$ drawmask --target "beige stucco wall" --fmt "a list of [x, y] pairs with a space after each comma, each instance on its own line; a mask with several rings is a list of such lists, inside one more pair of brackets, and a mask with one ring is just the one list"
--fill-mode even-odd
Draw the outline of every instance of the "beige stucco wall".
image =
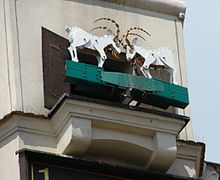
[[11, 0], [2, 0], [0, 4], [0, 69], [0, 80], [1, 84], [0, 89], [1, 94], [0, 95], [0, 119], [6, 114], [12, 111], [17, 110], [23, 110], [22, 91], [21, 81], [20, 74], [20, 67], [19, 44], [17, 24], [17, 14], [16, 10], [15, 1]]
[[44, 26], [60, 34], [63, 30], [64, 25], [63, 20], [63, 1], [59, 0], [35, 1], [22, 0], [20, 1], [16, 1], [18, 22], [20, 50], [21, 68], [22, 88], [24, 111], [27, 112], [32, 112], [42, 114], [46, 114], [47, 111], [44, 109], [43, 98], [43, 88], [42, 65], [42, 58], [41, 33], [41, 27]]
[[[103, 17], [110, 17], [118, 22], [120, 26], [122, 35], [129, 28], [135, 26], [141, 27], [147, 30], [152, 35], [147, 39], [147, 43], [140, 42], [141, 45], [147, 48], [169, 47], [175, 50], [175, 65], [178, 70], [176, 77], [177, 81], [182, 85], [187, 86], [187, 82], [184, 52], [182, 21], [178, 16], [178, 13], [185, 13], [185, 7], [182, 0], [168, 1], [154, 0], [136, 1], [132, 0], [126, 1], [101, 1], [97, 0], [93, 1], [88, 0], [84, 1], [80, 0], [73, 0], [69, 1], [63, 0], [36, 0], [32, 1], [26, 0], [17, 0], [19, 1], [8, 0], [1, 4], [0, 8], [3, 9], [0, 19], [1, 26], [5, 27], [6, 31], [1, 34], [1, 53], [2, 69], [0, 78], [2, 79], [3, 84], [1, 87], [0, 103], [6, 105], [0, 109], [0, 117], [13, 110], [18, 110], [40, 114], [47, 114], [48, 110], [44, 109], [43, 88], [42, 63], [41, 28], [43, 26], [65, 37], [68, 37], [64, 30], [64, 26], [79, 26], [85, 30], [89, 30], [94, 27], [93, 21], [98, 18]], [[186, 133], [182, 133], [181, 137], [185, 139], [192, 139], [192, 129], [190, 125]], [[179, 110], [179, 113], [190, 116], [188, 108], [186, 111]], [[3, 12], [6, 12], [6, 20], [4, 20], [4, 16]], [[101, 31], [97, 31], [96, 34], [102, 33]]]
[[15, 132], [14, 134], [8, 137], [8, 136], [5, 138], [1, 136], [0, 139], [0, 176], [1, 180], [19, 180], [20, 178], [20, 173], [19, 164], [18, 159], [19, 161], [18, 155], [15, 154], [15, 153], [18, 149], [18, 137]]
[[1, 96], [0, 100], [1, 108], [0, 114], [1, 116], [10, 112], [11, 104], [10, 99], [10, 95], [9, 91], [10, 91], [9, 87], [8, 76], [8, 51], [6, 33], [6, 27], [4, 5], [3, 3], [0, 3], [0, 69], [1, 67], [0, 76], [0, 80], [1, 84], [0, 88]]

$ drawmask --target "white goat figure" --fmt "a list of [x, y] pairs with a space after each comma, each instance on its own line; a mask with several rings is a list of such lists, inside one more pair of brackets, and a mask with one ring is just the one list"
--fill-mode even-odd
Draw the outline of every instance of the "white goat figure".
[[[169, 72], [170, 76], [170, 82], [176, 83], [175, 82], [175, 68], [173, 58], [174, 51], [168, 48], [159, 48], [154, 50], [146, 49], [136, 45], [137, 41], [137, 37], [133, 38], [130, 43], [129, 39], [128, 41], [128, 35], [132, 33], [129, 32], [135, 28], [130, 28], [125, 36], [125, 38], [127, 45], [125, 46], [126, 52], [126, 57], [129, 62], [135, 58], [135, 55], [141, 56], [144, 60], [144, 61], [141, 67], [140, 66], [140, 70], [145, 77], [152, 78], [152, 77], [149, 70], [150, 66], [151, 65], [160, 66], [164, 66], [165, 70], [166, 70]], [[142, 36], [137, 35], [140, 37]]]
[[[144, 62], [140, 68], [140, 70], [145, 77], [152, 78], [152, 76], [150, 74], [149, 69], [151, 62], [152, 64], [155, 59], [153, 55], [152, 57], [151, 50], [145, 49], [141, 47], [136, 45], [137, 38], [134, 38], [130, 43], [130, 45], [126, 47], [126, 58], [129, 62], [130, 61], [134, 59], [136, 55], [139, 56], [141, 56], [143, 58]], [[135, 73], [134, 69], [133, 71], [133, 75]]]
[[135, 38], [131, 41], [132, 49], [127, 48], [126, 53], [126, 57], [128, 61], [129, 61], [134, 58], [134, 57], [136, 54], [140, 55], [144, 59], [144, 63], [143, 64], [140, 68], [140, 70], [145, 77], [152, 78], [152, 77], [149, 70], [151, 64], [152, 65], [159, 66], [163, 66], [164, 68], [164, 70], [168, 71], [170, 75], [169, 81], [173, 83], [176, 83], [175, 77], [176, 73], [175, 69], [174, 60], [173, 56], [174, 52], [172, 49], [168, 48], [160, 48], [152, 50], [143, 48], [139, 46], [135, 45], [135, 43], [137, 40], [137, 38]]
[[98, 59], [98, 66], [101, 67], [102, 67], [104, 63], [107, 58], [107, 56], [104, 50], [106, 46], [112, 45], [115, 50], [119, 53], [121, 52], [121, 49], [120, 48], [116, 46], [116, 42], [114, 40], [114, 36], [113, 32], [109, 29], [107, 29], [108, 33], [108, 35], [106, 35], [99, 37], [92, 35], [89, 33], [78, 27], [66, 27], [65, 29], [68, 34], [70, 45], [68, 48], [69, 51], [72, 59], [72, 61], [78, 62], [77, 52], [76, 48], [79, 47], [84, 47], [92, 49], [98, 51], [100, 56]]
[[[130, 63], [132, 59], [133, 61], [135, 57], [135, 55], [141, 56], [144, 60], [144, 61], [143, 65], [140, 68], [140, 70], [145, 77], [151, 78], [151, 76], [149, 72], [149, 67], [150, 65], [154, 60], [155, 59], [150, 52], [150, 50], [148, 50], [136, 45], [137, 41], [137, 37], [133, 38], [131, 42], [129, 41], [128, 36], [131, 35], [135, 35], [145, 40], [143, 37], [137, 34], [133, 33], [130, 32], [133, 30], [139, 30], [145, 33], [150, 36], [150, 34], [146, 31], [141, 28], [135, 27], [131, 27], [133, 28], [128, 29], [127, 33], [124, 35], [121, 41], [121, 42], [125, 49], [126, 53], [126, 58]], [[126, 43], [126, 45], [123, 44], [123, 39], [125, 39]], [[134, 68], [133, 70], [133, 74], [135, 74]], [[145, 69], [146, 71], [143, 70]]]
[[166, 48], [162, 47], [151, 51], [152, 56], [156, 59], [150, 64], [152, 64], [157, 66], [163, 66], [165, 71], [169, 72], [170, 76], [169, 80], [173, 83], [176, 83], [176, 78], [175, 80], [176, 73], [174, 61], [174, 50], [170, 49], [171, 48]]

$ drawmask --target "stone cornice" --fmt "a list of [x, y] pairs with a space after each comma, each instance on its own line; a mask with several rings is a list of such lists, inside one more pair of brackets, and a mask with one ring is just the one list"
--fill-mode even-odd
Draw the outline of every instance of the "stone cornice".
[[[105, 157], [111, 158], [119, 161], [123, 159], [125, 161], [134, 165], [142, 166], [148, 169], [155, 170], [167, 171], [175, 159], [177, 150], [176, 145], [176, 137], [181, 129], [184, 127], [186, 122], [178, 116], [174, 117], [165, 116], [159, 113], [137, 111], [127, 108], [113, 106], [109, 105], [99, 104], [98, 101], [92, 103], [87, 97], [87, 101], [85, 101], [76, 96], [64, 96], [61, 99], [53, 110], [51, 121], [53, 125], [57, 139], [57, 152], [62, 154], [79, 155], [87, 154], [87, 156], [99, 156], [99, 153]], [[163, 161], [164, 158], [168, 160]], [[113, 152], [110, 155], [109, 152]]]
[[13, 111], [7, 114], [2, 118], [0, 120], [0, 125], [5, 122], [9, 119], [15, 115], [23, 116], [28, 117], [43, 119], [48, 119], [45, 115], [30, 113], [19, 111]]
[[186, 9], [186, 8], [185, 4], [183, 0], [100, 0], [100, 1], [113, 3], [116, 4], [132, 7], [139, 9], [154, 11], [162, 13], [174, 15], [179, 16], [180, 13], [185, 13]]
[[[170, 116], [154, 111], [150, 112], [144, 111], [138, 111], [127, 108], [111, 106], [106, 104], [100, 104], [97, 102], [90, 102], [87, 98], [87, 101], [75, 97], [67, 97], [59, 101], [53, 114], [49, 119], [43, 116], [30, 113], [14, 112], [6, 116], [0, 124], [0, 147], [13, 138], [17, 138], [17, 145], [16, 150], [26, 148], [53, 153], [90, 157], [102, 161], [107, 161], [111, 163], [130, 165], [156, 171], [165, 172], [171, 167], [177, 157], [184, 160], [195, 162], [198, 166], [197, 171], [201, 165], [197, 157], [198, 152], [201, 148], [192, 143], [192, 145], [178, 140], [176, 144], [176, 137], [181, 129], [185, 126], [186, 122], [184, 117], [180, 116]], [[187, 146], [191, 149], [192, 154], [188, 153]]]
[[148, 113], [157, 115], [174, 119], [178, 120], [177, 119], [181, 121], [185, 121], [185, 126], [189, 122], [190, 118], [186, 116], [180, 115], [162, 111], [145, 108], [141, 108], [137, 107], [138, 108], [128, 106], [128, 105], [123, 104], [109, 101], [99, 99], [95, 98], [87, 97], [76, 95], [65, 93], [64, 93], [62, 97], [59, 100], [54, 106], [49, 113], [48, 117], [51, 118], [57, 111], [66, 99], [74, 99], [74, 100], [88, 103], [92, 103], [99, 104], [99, 106], [108, 107], [107, 109], [109, 109], [109, 107], [126, 109], [124, 110], [126, 111], [130, 111], [128, 110], [139, 112]]

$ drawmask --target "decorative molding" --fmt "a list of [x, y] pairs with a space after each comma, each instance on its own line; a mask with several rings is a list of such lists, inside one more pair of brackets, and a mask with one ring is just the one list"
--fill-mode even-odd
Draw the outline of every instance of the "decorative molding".
[[[19, 141], [25, 143], [23, 144], [19, 144], [19, 149], [24, 147], [24, 145], [28, 145], [29, 143], [24, 140], [23, 137], [25, 137], [29, 140], [28, 136], [30, 136], [34, 139], [35, 138], [39, 140], [36, 143], [41, 143], [40, 141], [43, 139], [47, 139], [47, 138], [56, 140], [55, 139], [55, 134], [53, 128], [50, 121], [43, 116], [39, 115], [35, 115], [31, 113], [15, 112], [11, 112], [13, 113], [8, 114], [0, 124], [0, 144], [6, 142], [12, 137], [19, 137], [18, 139], [22, 141]], [[46, 144], [49, 146], [50, 143]]]
[[70, 1], [83, 2], [83, 3], [99, 5], [101, 6], [107, 4], [105, 3], [117, 4], [115, 5], [125, 6], [138, 9], [153, 11], [162, 13], [167, 14], [174, 15], [178, 17], [179, 17], [179, 13], [185, 14], [186, 10], [186, 8], [185, 4], [183, 0], [94, 0], [96, 1], [87, 0], [81, 1], [83, 0], [67, 0]]
[[118, 164], [123, 164], [140, 167], [152, 170], [157, 170], [166, 172], [175, 160], [177, 152], [176, 136], [185, 125], [185, 119], [180, 116], [170, 114], [171, 117], [160, 114], [154, 111], [150, 112], [143, 112], [134, 110], [127, 108], [118, 107], [70, 98], [66, 98], [58, 103], [57, 108], [50, 119], [47, 119], [43, 116], [39, 116], [19, 112], [11, 114], [5, 117], [5, 121], [0, 124], [0, 146], [11, 139], [11, 137], [17, 138], [18, 142], [16, 149], [28, 148], [30, 149], [43, 150], [47, 152], [94, 158], [100, 160]]
[[208, 180], [218, 180], [220, 176], [220, 165], [216, 163], [210, 162], [204, 162], [204, 166], [203, 173], [201, 179]]
[[[173, 164], [169, 170], [168, 173], [173, 173], [176, 175], [192, 177], [197, 178], [202, 176], [203, 166], [204, 161], [205, 145], [204, 143], [196, 142], [191, 141], [177, 140], [177, 154], [175, 162]], [[185, 164], [179, 164], [180, 161], [185, 161]], [[175, 170], [179, 168], [181, 168], [181, 171], [177, 172]]]
[[208, 175], [207, 174], [204, 178], [204, 180], [218, 180], [219, 178], [219, 174], [215, 171], [210, 172]]
[[[120, 108], [89, 102], [80, 101], [75, 99], [68, 98], [58, 104], [57, 103], [58, 108], [51, 118], [57, 137], [57, 152], [63, 154], [97, 157], [107, 159], [114, 162], [124, 161], [133, 165], [140, 166], [154, 170], [158, 170], [166, 172], [175, 160], [177, 151], [176, 142], [176, 137], [179, 132], [185, 125], [185, 121], [179, 120], [181, 119], [162, 116], [151, 113], [136, 111], [124, 108]], [[124, 157], [121, 160], [120, 157]]]
[[57, 148], [59, 153], [64, 154], [69, 154], [80, 155], [84, 153], [85, 153], [89, 146], [91, 141], [92, 135], [91, 121], [90, 119], [76, 118], [72, 117], [74, 116], [70, 116], [68, 120], [68, 123], [61, 133], [60, 137], [58, 137], [58, 141]]
[[[185, 162], [184, 166], [189, 162], [197, 165], [186, 167], [198, 172], [199, 166], [200, 153], [201, 149], [200, 144], [196, 143], [176, 140], [176, 136], [181, 128], [185, 126], [184, 118], [180, 116], [171, 117], [165, 116], [154, 111], [150, 112], [143, 112], [126, 108], [107, 105], [76, 99], [67, 98], [58, 103], [57, 109], [53, 114], [50, 119], [45, 119], [45, 117], [36, 115], [23, 113], [19, 112], [8, 115], [0, 125], [0, 145], [4, 145], [4, 143], [10, 141], [11, 138], [17, 138], [17, 150], [24, 148], [54, 153], [88, 157], [102, 162], [106, 162], [119, 165], [133, 166], [156, 171], [165, 172], [174, 164], [176, 159], [181, 162]], [[182, 164], [178, 164], [182, 169]]]
[[[176, 139], [175, 137], [171, 135], [158, 132], [157, 131], [154, 137], [155, 148], [153, 154], [147, 164], [147, 169], [154, 170], [156, 169], [162, 171], [167, 172], [167, 171], [173, 163], [175, 161], [177, 150]], [[165, 142], [167, 143], [164, 143]]]
[[[90, 102], [85, 102], [76, 100], [66, 99], [62, 104], [62, 105], [56, 113], [56, 116], [53, 121], [55, 130], [59, 133], [59, 130], [65, 123], [71, 114], [75, 116], [73, 117], [90, 119], [92, 116], [92, 118], [96, 124], [103, 120], [105, 123], [112, 123], [128, 125], [134, 128], [142, 128], [146, 127], [148, 129], [154, 130], [158, 130], [165, 133], [175, 134], [175, 135], [179, 133], [183, 126], [185, 126], [185, 121], [182, 121], [177, 118], [171, 117], [167, 117], [152, 113], [142, 112], [137, 111], [124, 108], [120, 108], [106, 105], [102, 105]], [[58, 121], [61, 117], [64, 121]], [[69, 110], [69, 113], [66, 112]]]

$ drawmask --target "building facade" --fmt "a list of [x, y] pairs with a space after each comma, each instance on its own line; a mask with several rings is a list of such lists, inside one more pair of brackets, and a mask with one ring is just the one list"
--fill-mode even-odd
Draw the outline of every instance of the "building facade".
[[[124, 36], [130, 27], [140, 27], [151, 34], [143, 41], [137, 41], [142, 48], [154, 49], [164, 47], [172, 49], [174, 53], [174, 63], [176, 71], [175, 78], [178, 85], [187, 87], [187, 77], [184, 54], [183, 25], [186, 8], [183, 0], [143, 0], [62, 0], [40, 0], [36, 1], [18, 0], [2, 0], [0, 6], [0, 25], [1, 29], [0, 38], [1, 81], [0, 108], [0, 169], [1, 179], [7, 180], [30, 179], [55, 179], [59, 177], [69, 178], [78, 176], [82, 179], [142, 179], [146, 178], [153, 179], [185, 179], [202, 177], [205, 147], [203, 143], [193, 143], [193, 137], [189, 106], [184, 109], [176, 108], [167, 111], [148, 106], [137, 108], [100, 98], [75, 94], [72, 86], [67, 83], [63, 83], [65, 70], [64, 59], [70, 57], [67, 50], [69, 45], [67, 33], [65, 27], [77, 26], [89, 32], [93, 28], [100, 26], [108, 26], [115, 34], [117, 29], [113, 20], [120, 26], [120, 37]], [[103, 35], [103, 29], [90, 32], [97, 36]], [[100, 18], [105, 18], [110, 20], [93, 23]], [[116, 63], [116, 68], [124, 64]], [[80, 57], [89, 58], [88, 54]], [[145, 36], [142, 30], [141, 36]]]

